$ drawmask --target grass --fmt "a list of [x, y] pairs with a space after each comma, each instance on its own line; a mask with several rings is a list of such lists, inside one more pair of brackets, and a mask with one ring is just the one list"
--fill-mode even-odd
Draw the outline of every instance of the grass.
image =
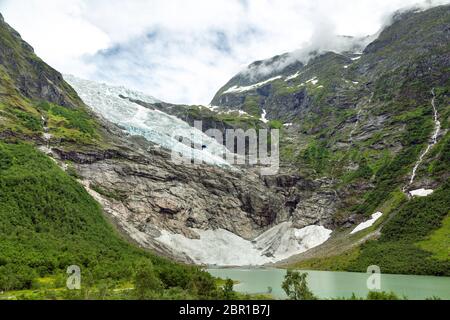
[[425, 240], [418, 243], [419, 248], [424, 250], [433, 254], [432, 257], [437, 260], [445, 261], [450, 259], [450, 215], [447, 215], [442, 224], [442, 227], [436, 230]]
[[289, 268], [307, 270], [343, 271], [348, 269], [352, 262], [356, 260], [360, 253], [359, 248], [354, 248], [343, 253], [343, 254], [325, 257], [318, 258], [314, 258], [303, 261], [290, 265]]
[[93, 143], [94, 140], [100, 137], [97, 131], [97, 125], [95, 121], [84, 108], [74, 109], [70, 109], [54, 104], [45, 102], [38, 104], [37, 109], [46, 117], [50, 131], [54, 136], [56, 138], [85, 145]]
[[[450, 259], [448, 259], [448, 243], [445, 239], [448, 235], [448, 209], [450, 205], [448, 194], [450, 187], [450, 181], [447, 181], [442, 187], [426, 198], [415, 198], [401, 205], [393, 211], [390, 219], [386, 221], [382, 229], [382, 236], [377, 240], [370, 241], [361, 246], [361, 253], [358, 257], [349, 267], [349, 271], [364, 271], [368, 265], [378, 265], [386, 273], [419, 274], [438, 275], [436, 276], [450, 275]], [[440, 243], [442, 236], [444, 240]], [[447, 250], [447, 257], [444, 256]]]
[[9, 144], [0, 142], [0, 230], [0, 291], [20, 291], [21, 298], [33, 298], [52, 297], [61, 298], [58, 292], [45, 292], [48, 288], [64, 282], [66, 268], [71, 265], [81, 266], [83, 284], [92, 290], [111, 282], [115, 284], [132, 281], [138, 266], [143, 262], [152, 262], [155, 274], [161, 283], [164, 290], [160, 295], [169, 295], [175, 288], [194, 298], [216, 296], [216, 288], [212, 277], [198, 268], [181, 265], [153, 255], [126, 242], [107, 221], [103, 215], [101, 208], [76, 180], [65, 173], [51, 160], [27, 143]]
[[253, 116], [258, 117], [259, 117], [261, 113], [259, 103], [260, 105], [260, 98], [257, 96], [253, 96], [247, 95], [249, 96], [246, 96], [243, 106], [242, 105], [242, 110]]
[[92, 185], [91, 183], [90, 187], [91, 189], [104, 196], [111, 199], [118, 201], [122, 201], [126, 200], [127, 196], [127, 195], [120, 191], [116, 190], [107, 190], [99, 185]]

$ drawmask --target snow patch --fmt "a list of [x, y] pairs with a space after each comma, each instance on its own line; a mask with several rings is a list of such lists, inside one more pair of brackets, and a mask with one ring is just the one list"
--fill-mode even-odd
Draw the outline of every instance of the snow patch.
[[225, 91], [223, 94], [232, 93], [237, 93], [249, 91], [253, 90], [262, 86], [266, 84], [282, 78], [282, 76], [277, 76], [267, 80], [248, 86], [238, 87], [240, 86], [234, 86]]
[[300, 76], [301, 72], [300, 71], [296, 72], [296, 73], [285, 78], [285, 81], [289, 81], [294, 79]]
[[219, 106], [207, 105], [208, 106], [203, 106], [206, 108], [212, 111], [215, 111], [220, 108]]
[[373, 224], [384, 214], [380, 212], [376, 212], [376, 213], [372, 215], [371, 219], [360, 224], [350, 233], [353, 234], [368, 228], [372, 226]]
[[410, 195], [414, 197], [414, 196], [421, 197], [426, 197], [430, 195], [435, 191], [431, 189], [427, 189], [421, 188], [416, 190], [410, 191]]
[[251, 116], [248, 113], [242, 110], [229, 110], [225, 111], [218, 112], [220, 113], [218, 114], [231, 114], [238, 113], [239, 116]]
[[350, 58], [352, 59], [350, 60], [356, 61], [362, 58], [361, 57], [360, 55], [359, 57]]
[[318, 82], [317, 77], [315, 77], [307, 81], [305, 82], [307, 83], [313, 83], [311, 84], [316, 85]]
[[292, 228], [292, 222], [286, 222], [272, 228], [252, 241], [244, 239], [226, 230], [221, 229], [213, 230], [206, 230], [192, 229], [199, 235], [200, 239], [191, 239], [179, 234], [174, 234], [164, 230], [161, 232], [161, 236], [155, 239], [163, 244], [168, 246], [174, 250], [187, 255], [198, 264], [225, 266], [255, 266], [282, 260], [294, 255], [304, 252], [323, 243], [329, 239], [332, 231], [320, 226], [310, 226], [300, 229]]

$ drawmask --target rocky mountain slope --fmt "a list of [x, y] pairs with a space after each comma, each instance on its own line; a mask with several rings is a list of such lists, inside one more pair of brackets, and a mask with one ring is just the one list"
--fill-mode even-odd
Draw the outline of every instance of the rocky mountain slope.
[[[370, 229], [376, 232], [343, 238], [334, 233], [338, 239], [292, 260], [302, 260], [316, 256], [327, 256], [342, 253], [349, 256], [349, 250], [359, 243], [358, 239], [379, 237], [402, 208], [416, 201], [426, 203], [433, 201], [427, 198], [407, 200], [413, 196], [426, 196], [439, 188], [444, 188], [449, 177], [448, 155], [449, 141], [449, 77], [450, 55], [449, 38], [450, 6], [441, 6], [424, 11], [414, 10], [393, 15], [391, 26], [386, 27], [363, 51], [313, 52], [299, 62], [292, 62], [299, 55], [295, 52], [252, 64], [227, 83], [214, 97], [212, 104], [248, 112], [257, 117], [263, 113], [270, 120], [284, 124], [280, 146], [285, 172], [304, 176], [330, 179], [338, 197], [333, 221], [344, 229], [368, 219], [378, 211], [382, 214]], [[436, 220], [426, 222], [404, 215], [405, 223], [432, 223], [443, 234], [448, 234], [448, 205], [443, 205]], [[366, 261], [381, 264], [392, 272], [400, 272], [391, 261], [377, 261], [381, 255], [366, 257]], [[429, 256], [410, 241], [409, 250]], [[385, 256], [398, 254], [391, 250], [379, 247]], [[442, 245], [447, 252], [450, 245], [447, 238]], [[352, 251], [354, 261], [359, 254]], [[418, 237], [423, 240], [432, 234]], [[406, 249], [396, 246], [398, 252]], [[448, 265], [448, 259], [444, 259], [443, 265]], [[357, 270], [363, 269], [359, 263]]]
[[[125, 130], [127, 150], [118, 152], [106, 158], [95, 152], [89, 155], [52, 148], [51, 153], [58, 159], [69, 161], [84, 185], [129, 236], [141, 245], [182, 260], [200, 263], [231, 265], [261, 264], [261, 261], [277, 261], [277, 252], [284, 251], [292, 253], [304, 251], [303, 240], [316, 245], [327, 239], [316, 241], [295, 237], [280, 241], [284, 234], [276, 228], [279, 224], [290, 221], [290, 227], [283, 230], [293, 232], [308, 227], [313, 231], [318, 230], [318, 238], [323, 239], [322, 234], [329, 232], [323, 226], [330, 228], [332, 210], [335, 193], [328, 189], [329, 182], [286, 175], [262, 178], [257, 173], [245, 168], [223, 166], [219, 163], [180, 165], [172, 162], [170, 150], [178, 150], [176, 145], [166, 142], [171, 140], [171, 132], [183, 125], [178, 119], [163, 122], [169, 116], [161, 111], [154, 111], [155, 106], [151, 101], [131, 100], [117, 92], [113, 95], [119, 100], [114, 105], [121, 110], [114, 110], [110, 99], [106, 105], [106, 109], [102, 109], [104, 99], [99, 99], [99, 88], [90, 91], [94, 84], [87, 86], [68, 76], [69, 81], [92, 108], [104, 116], [121, 125]], [[218, 255], [217, 247], [210, 246], [203, 257], [195, 258], [195, 251], [206, 242], [211, 243], [224, 242], [226, 250]], [[278, 230], [262, 249], [249, 242], [269, 230]], [[252, 253], [241, 257], [229, 256], [234, 245], [245, 247]], [[142, 108], [141, 112], [132, 112], [132, 126], [122, 113], [129, 112], [133, 108]], [[192, 247], [183, 248], [182, 243], [188, 243], [194, 239]], [[208, 238], [204, 231], [217, 232]], [[305, 199], [301, 204], [295, 203], [298, 197]], [[208, 147], [206, 152], [214, 146], [203, 141]], [[119, 107], [124, 100], [127, 104]], [[121, 121], [115, 120], [118, 114]], [[159, 135], [154, 137], [155, 129]], [[109, 92], [115, 88], [108, 87]], [[150, 142], [158, 143], [158, 147]], [[143, 139], [135, 135], [148, 138]]]
[[[55, 71], [42, 62], [9, 26], [1, 21], [0, 74], [0, 135], [3, 143], [30, 142], [53, 160], [102, 206], [106, 215], [125, 236], [140, 246], [185, 262], [227, 265], [264, 264], [289, 258], [288, 263], [303, 263], [309, 267], [365, 271], [367, 265], [376, 264], [393, 273], [448, 274], [448, 186], [449, 171], [450, 59], [450, 6], [443, 6], [424, 11], [399, 13], [375, 40], [366, 37], [362, 44], [356, 39], [345, 39], [350, 43], [343, 52], [311, 52], [299, 61], [298, 53], [286, 54], [253, 64], [220, 89], [209, 107], [171, 105], [132, 91], [88, 82], [71, 77], [66, 78], [75, 90]], [[193, 134], [192, 123], [202, 119], [207, 128], [272, 128], [281, 129], [281, 170], [278, 175], [263, 177], [252, 166], [232, 167], [213, 161], [206, 164], [176, 164], [171, 161], [171, 151], [191, 151], [173, 140], [171, 133], [178, 128], [187, 135]], [[214, 141], [208, 141], [204, 150], [193, 150], [197, 156], [211, 155], [216, 146]], [[415, 194], [429, 197], [411, 198]]]
[[[75, 92], [63, 79], [61, 74], [44, 63], [10, 26], [6, 24], [0, 14], [0, 292], [8, 292], [1, 298], [12, 299], [130, 299], [134, 293], [133, 289], [122, 289], [134, 280], [136, 274], [143, 273], [152, 279], [151, 296], [145, 298], [182, 298], [197, 299], [219, 297], [213, 278], [199, 269], [178, 264], [161, 258], [127, 243], [107, 221], [100, 206], [73, 176], [77, 175], [69, 163], [52, 159], [37, 148], [50, 153], [50, 149], [82, 151], [105, 158], [117, 153], [121, 140], [113, 134], [116, 129], [91, 114]], [[72, 291], [65, 290], [67, 267], [77, 265], [82, 273], [82, 290]]]
[[[279, 259], [305, 250], [326, 240], [330, 232], [330, 205], [336, 195], [328, 189], [328, 181], [314, 181], [306, 178], [282, 176], [263, 179], [255, 172], [218, 163], [182, 165], [171, 162], [171, 151], [186, 150], [171, 138], [171, 133], [177, 129], [183, 134], [202, 134], [191, 129], [188, 124], [145, 104], [161, 104], [157, 100], [125, 89], [68, 79], [75, 87], [89, 107], [82, 102], [75, 91], [65, 82], [60, 74], [42, 62], [9, 26], [2, 21], [2, 45], [0, 55], [4, 71], [0, 109], [0, 135], [4, 143], [30, 142], [52, 159], [69, 175], [76, 179], [103, 207], [106, 214], [126, 237], [143, 247], [185, 262], [220, 264], [252, 264]], [[252, 254], [240, 257], [219, 255], [213, 246], [200, 258], [188, 248], [183, 248], [175, 243], [178, 236], [183, 236], [186, 243], [195, 239], [194, 248], [206, 242], [226, 242], [226, 253], [231, 254], [233, 243], [240, 244]], [[208, 141], [206, 150], [199, 151], [204, 159], [216, 146], [214, 141]], [[274, 231], [258, 245], [250, 242], [269, 230]], [[284, 222], [282, 230], [292, 232], [293, 236], [280, 241], [284, 234], [278, 226]], [[215, 232], [213, 240], [201, 236], [207, 229]], [[24, 61], [12, 68], [11, 52], [18, 56], [14, 61]], [[295, 202], [298, 197], [305, 198], [305, 203], [299, 206]], [[19, 81], [22, 73], [28, 80], [23, 83]], [[326, 195], [317, 202], [317, 192]]]
[[[306, 63], [298, 62], [290, 63], [296, 53], [288, 54], [253, 64], [236, 76], [216, 94], [211, 104], [247, 111], [257, 116], [264, 113], [268, 119], [284, 123], [283, 159], [288, 167], [311, 175], [342, 179], [348, 184], [357, 181], [365, 173], [369, 179], [385, 164], [406, 149], [414, 147], [416, 154], [410, 157], [405, 169], [411, 169], [415, 156], [430, 139], [443, 144], [447, 141], [448, 119], [448, 80], [449, 6], [444, 6], [421, 12], [406, 12], [394, 16], [392, 25], [383, 30], [377, 39], [368, 45], [363, 52], [316, 52], [310, 55]], [[416, 177], [429, 180], [418, 182], [414, 178], [409, 190], [422, 186], [434, 188], [449, 177], [434, 175]], [[406, 172], [395, 182], [408, 184]]]

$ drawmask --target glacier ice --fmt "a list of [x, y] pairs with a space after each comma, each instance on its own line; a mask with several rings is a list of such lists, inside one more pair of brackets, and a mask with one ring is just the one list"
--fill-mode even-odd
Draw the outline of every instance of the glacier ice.
[[[184, 121], [158, 110], [144, 107], [132, 101], [138, 100], [150, 104], [158, 103], [158, 99], [120, 87], [115, 87], [77, 78], [72, 76], [64, 76], [65, 80], [74, 88], [80, 97], [92, 110], [106, 119], [120, 126], [133, 135], [140, 135], [161, 146], [212, 164], [229, 166], [224, 159], [224, 155], [227, 151], [225, 147], [199, 130], [192, 127]], [[180, 234], [174, 234], [166, 230], [160, 230], [161, 235], [155, 240], [171, 248], [176, 252], [184, 253], [197, 263], [201, 264], [227, 266], [261, 265], [282, 260], [294, 255], [306, 251], [327, 241], [333, 231], [320, 226], [310, 226], [300, 229], [294, 228], [291, 222], [284, 222], [267, 231], [252, 241], [245, 239], [226, 230], [221, 229], [211, 230], [193, 230], [199, 235], [199, 239], [190, 239]], [[177, 136], [185, 137], [198, 144], [208, 146], [203, 150], [194, 149], [178, 141]], [[266, 110], [260, 118], [266, 122]]]
[[[192, 127], [187, 123], [177, 118], [156, 109], [149, 109], [132, 101], [137, 100], [150, 104], [159, 102], [158, 100], [150, 96], [121, 87], [116, 87], [87, 80], [83, 80], [66, 74], [64, 78], [75, 90], [83, 101], [96, 112], [108, 120], [122, 127], [129, 133], [133, 135], [140, 135], [144, 137], [148, 140], [169, 150], [175, 151], [189, 158], [200, 160], [206, 163], [224, 166], [229, 166], [225, 159], [224, 154], [229, 151], [214, 139], [206, 135], [202, 131]], [[186, 138], [187, 141], [193, 142], [198, 145], [208, 147], [203, 149], [192, 148], [184, 143], [180, 142], [180, 138]]]
[[182, 235], [163, 230], [160, 237], [156, 238], [156, 240], [178, 252], [185, 254], [191, 258], [195, 263], [208, 265], [227, 266], [256, 266], [279, 261], [306, 251], [323, 243], [329, 239], [332, 231], [320, 226], [313, 225], [300, 229], [293, 228], [291, 222], [284, 222], [270, 229], [252, 241], [247, 240], [226, 230], [221, 229], [211, 230], [206, 230], [192, 229], [199, 235], [200, 239], [190, 239]]

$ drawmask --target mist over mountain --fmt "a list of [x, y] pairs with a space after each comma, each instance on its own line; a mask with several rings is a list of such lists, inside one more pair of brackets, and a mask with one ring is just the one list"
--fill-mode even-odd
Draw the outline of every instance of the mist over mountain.
[[[304, 48], [255, 62], [239, 71], [217, 91], [210, 105], [180, 104], [134, 90], [61, 74], [39, 58], [32, 47], [0, 17], [0, 291], [20, 290], [25, 295], [34, 294], [43, 299], [49, 298], [49, 292], [39, 289], [49, 285], [59, 299], [81, 297], [60, 287], [68, 265], [81, 267], [95, 293], [113, 299], [227, 299], [223, 287], [199, 266], [232, 267], [282, 267], [336, 271], [366, 272], [368, 266], [374, 265], [391, 274], [450, 276], [449, 243], [450, 132], [450, 5], [430, 6], [393, 13], [376, 35], [359, 37], [335, 36], [326, 22]], [[227, 162], [227, 155], [236, 156], [237, 151], [220, 141], [227, 136], [227, 129], [242, 132], [278, 132], [280, 141], [256, 139], [260, 147], [279, 146], [279, 166], [271, 175], [261, 173], [268, 165], [262, 161], [240, 164]], [[142, 278], [147, 278], [150, 290], [139, 292]], [[174, 154], [191, 157], [188, 161], [179, 163], [174, 161]], [[251, 144], [244, 141], [244, 150], [251, 154]], [[216, 130], [217, 136], [209, 137], [206, 130]], [[199, 121], [203, 122], [201, 130], [193, 126]], [[25, 292], [34, 288], [38, 293]]]

